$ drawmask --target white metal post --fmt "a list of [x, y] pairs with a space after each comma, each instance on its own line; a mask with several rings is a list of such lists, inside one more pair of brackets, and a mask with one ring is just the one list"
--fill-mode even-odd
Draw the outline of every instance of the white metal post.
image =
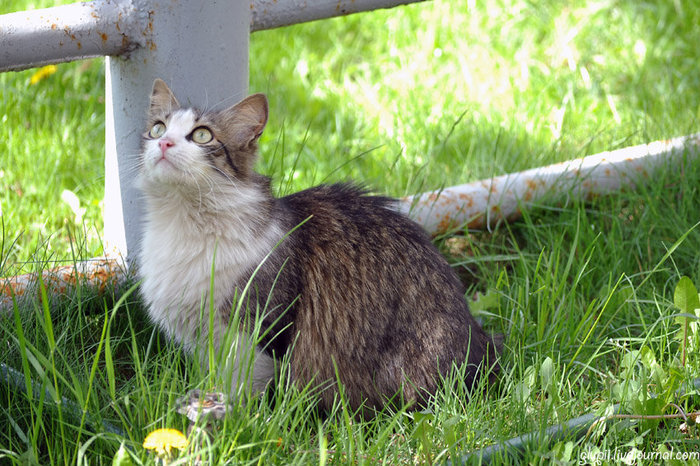
[[148, 12], [146, 45], [132, 52], [127, 59], [110, 56], [107, 63], [106, 94], [106, 133], [105, 230], [104, 235], [106, 254], [118, 253], [133, 260], [138, 254], [143, 204], [139, 201], [140, 194], [134, 185], [145, 117], [153, 80], [159, 76], [172, 88], [181, 104], [207, 108], [233, 104], [247, 93], [248, 79], [248, 54], [251, 17], [249, 1], [221, 1], [194, 2], [187, 0], [138, 0], [136, 10]]

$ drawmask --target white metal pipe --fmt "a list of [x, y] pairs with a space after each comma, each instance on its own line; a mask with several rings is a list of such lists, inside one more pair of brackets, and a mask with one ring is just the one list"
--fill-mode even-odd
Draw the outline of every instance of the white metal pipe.
[[133, 51], [128, 58], [109, 57], [107, 61], [106, 86], [105, 230], [106, 255], [119, 254], [131, 260], [137, 256], [141, 236], [142, 208], [141, 195], [134, 185], [149, 98], [154, 78], [161, 78], [172, 88], [181, 104], [206, 109], [232, 105], [247, 95], [250, 4], [242, 1], [211, 1], [169, 0], [166, 6], [161, 0], [138, 0], [137, 9], [148, 12], [147, 33], [145, 45]]
[[[77, 286], [88, 286], [101, 291], [108, 289], [117, 289], [125, 280], [128, 273], [125, 263], [119, 259], [102, 257], [80, 262], [70, 265], [62, 266], [43, 271], [41, 275], [44, 284], [49, 295], [57, 296], [66, 296], [73, 292]], [[12, 310], [12, 303], [13, 297], [20, 302], [28, 298], [33, 299], [40, 298], [38, 284], [39, 275], [35, 273], [28, 273], [4, 279], [0, 278], [0, 312]]]
[[383, 8], [390, 8], [401, 5], [419, 2], [424, 0], [254, 0], [251, 4], [252, 19], [251, 26], [251, 31], [255, 31], [280, 27], [310, 21]]
[[659, 141], [602, 153], [561, 163], [502, 176], [407, 197], [401, 199], [400, 210], [407, 213], [433, 235], [444, 233], [453, 228], [465, 225], [474, 229], [488, 228], [505, 219], [510, 220], [520, 216], [520, 209], [546, 197], [571, 194], [580, 197], [615, 192], [626, 186], [631, 187], [651, 176], [657, 167], [669, 162], [670, 158], [685, 153], [695, 157], [700, 151], [700, 133], [694, 135]]
[[143, 34], [148, 15], [145, 10], [137, 10], [131, 0], [98, 0], [91, 2], [79, 3], [43, 9], [19, 12], [0, 15], [0, 71], [19, 70], [47, 64], [69, 61], [104, 55], [124, 55], [141, 45], [145, 39]]
[[[149, 18], [163, 13], [167, 10], [175, 14], [175, 9], [187, 3], [177, 3], [166, 7], [141, 0], [94, 0], [94, 1], [0, 15], [0, 72], [25, 69], [53, 63], [65, 62], [98, 56], [126, 56], [139, 47], [154, 47], [156, 42], [149, 40], [151, 33]], [[393, 7], [426, 0], [253, 0], [249, 6], [249, 31], [256, 31], [376, 9]], [[194, 32], [198, 34], [210, 26], [208, 21], [200, 24]], [[221, 5], [242, 8], [242, 2], [236, 1]], [[197, 6], [202, 2], [188, 2], [192, 8]], [[209, 5], [201, 5], [207, 10]]]

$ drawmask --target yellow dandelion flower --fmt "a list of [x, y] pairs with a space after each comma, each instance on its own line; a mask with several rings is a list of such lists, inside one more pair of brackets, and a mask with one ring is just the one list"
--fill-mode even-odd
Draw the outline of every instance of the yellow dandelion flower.
[[184, 449], [187, 447], [188, 443], [187, 439], [183, 433], [176, 429], [169, 429], [158, 429], [148, 434], [143, 443], [143, 448], [150, 450], [155, 450], [159, 456], [169, 456], [173, 448], [178, 449]]
[[57, 65], [48, 65], [38, 69], [30, 78], [30, 84], [33, 85], [53, 74], [57, 71]]

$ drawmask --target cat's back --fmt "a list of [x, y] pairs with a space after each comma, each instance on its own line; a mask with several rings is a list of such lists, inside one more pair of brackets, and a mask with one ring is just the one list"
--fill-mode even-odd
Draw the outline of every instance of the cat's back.
[[401, 234], [414, 241], [430, 240], [422, 228], [396, 210], [396, 200], [388, 197], [372, 195], [363, 187], [349, 183], [339, 183], [316, 186], [278, 199], [286, 212], [293, 212], [293, 221], [300, 223], [304, 221], [310, 222], [317, 228], [316, 233], [327, 234], [335, 233], [341, 228], [345, 234], [364, 234], [375, 235], [393, 232]]
[[[349, 393], [365, 393], [373, 404], [381, 404], [381, 394], [395, 393], [401, 381], [408, 380], [431, 393], [435, 387], [436, 368], [443, 374], [453, 362], [468, 361], [477, 363], [484, 357], [486, 336], [471, 316], [464, 298], [464, 288], [454, 272], [421, 227], [394, 209], [394, 201], [388, 198], [368, 195], [363, 189], [349, 184], [319, 186], [278, 199], [287, 212], [292, 212], [290, 228], [303, 222], [290, 237], [296, 252], [292, 261], [296, 264], [301, 293], [294, 324], [299, 333], [294, 357], [305, 362], [295, 367], [308, 368], [309, 372], [295, 375], [304, 381], [320, 375], [321, 380], [333, 379], [336, 364]], [[373, 374], [377, 392], [362, 384], [366, 374]], [[409, 399], [417, 399], [418, 393], [405, 393]], [[356, 357], [361, 349], [363, 358]]]
[[[396, 201], [386, 197], [369, 195], [363, 188], [350, 184], [319, 185], [280, 199], [287, 213], [294, 212], [289, 218], [289, 230], [299, 225], [291, 237], [296, 251], [311, 270], [323, 271], [325, 284], [333, 277], [348, 279], [343, 288], [347, 291], [355, 287], [363, 287], [362, 295], [373, 294], [367, 298], [376, 303], [400, 292], [407, 298], [416, 293], [431, 293], [420, 300], [444, 311], [467, 308], [463, 298], [463, 287], [447, 262], [432, 243], [426, 232], [417, 224], [394, 209]], [[404, 312], [399, 302], [395, 302], [392, 311]], [[410, 312], [419, 313], [420, 309], [414, 307]], [[443, 299], [448, 296], [452, 302], [448, 304]]]

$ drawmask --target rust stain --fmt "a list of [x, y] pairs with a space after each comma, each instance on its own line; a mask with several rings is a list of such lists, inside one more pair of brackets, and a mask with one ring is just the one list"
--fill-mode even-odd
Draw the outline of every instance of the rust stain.
[[530, 179], [527, 179], [526, 182], [527, 187], [529, 190], [533, 190], [533, 191], [537, 189], [537, 184], [534, 180]]
[[147, 46], [150, 51], [154, 51], [158, 48], [155, 43], [151, 38], [153, 33], [154, 26], [153, 25], [153, 17], [155, 13], [154, 9], [148, 12], [148, 22], [146, 27], [146, 31], [143, 32], [143, 35], [148, 37], [146, 41]]
[[8, 280], [0, 289], [3, 295], [12, 296], [23, 296], [26, 290], [20, 284], [15, 281]]
[[152, 34], [153, 30], [153, 17], [155, 13], [154, 10], [150, 10], [148, 13], [148, 22], [146, 28], [149, 34]]
[[103, 42], [106, 42], [108, 40], [108, 36], [107, 34], [103, 32], [104, 33], [100, 33], [100, 36]]
[[447, 196], [442, 196], [438, 201], [442, 206], [447, 207], [449, 206], [456, 207], [458, 204], [457, 200]]
[[57, 25], [56, 23], [52, 23], [51, 25], [51, 29], [54, 30], [56, 30], [58, 26]]
[[[73, 266], [63, 266], [45, 271], [41, 274], [41, 278], [47, 290], [52, 293], [64, 294], [70, 289], [81, 283], [96, 286], [101, 293], [109, 284], [118, 285], [122, 270], [115, 259], [102, 259], [87, 264], [88, 269], [86, 273], [78, 270]], [[37, 295], [41, 297], [40, 290], [37, 286], [38, 278], [36, 274], [30, 273], [9, 278], [0, 282], [0, 294], [8, 298], [12, 296], [24, 296], [29, 289], [37, 290]]]
[[485, 224], [484, 219], [485, 218], [483, 214], [479, 214], [467, 223], [467, 228], [474, 229], [480, 229], [484, 228]]
[[439, 196], [435, 193], [430, 193], [428, 196], [427, 200], [430, 202], [435, 202], [438, 200]]
[[438, 224], [437, 229], [437, 233], [444, 233], [449, 230], [453, 223], [451, 216], [448, 214], [447, 216], [446, 214]]
[[507, 216], [507, 221], [511, 222], [516, 220], [522, 217], [522, 211], [520, 207], [516, 207], [515, 211]]
[[464, 206], [469, 209], [473, 207], [474, 203], [472, 196], [465, 193], [460, 193], [458, 198], [462, 201]]

